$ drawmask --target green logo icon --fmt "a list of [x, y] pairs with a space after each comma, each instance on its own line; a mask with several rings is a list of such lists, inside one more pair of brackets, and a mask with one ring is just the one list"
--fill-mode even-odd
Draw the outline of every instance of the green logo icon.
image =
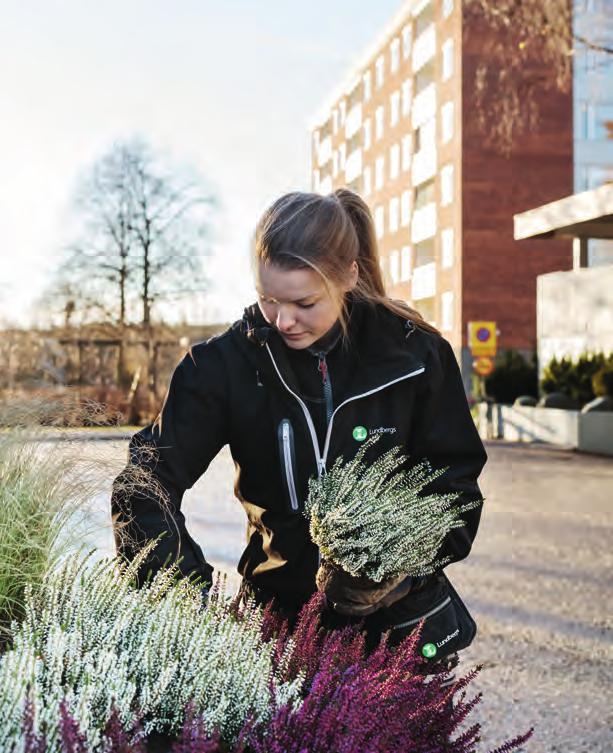
[[366, 439], [367, 435], [367, 429], [363, 426], [356, 426], [353, 430], [353, 438], [357, 441], [362, 441]]
[[426, 643], [422, 648], [422, 652], [423, 656], [427, 658], [431, 658], [435, 656], [437, 652], [437, 649], [434, 643]]

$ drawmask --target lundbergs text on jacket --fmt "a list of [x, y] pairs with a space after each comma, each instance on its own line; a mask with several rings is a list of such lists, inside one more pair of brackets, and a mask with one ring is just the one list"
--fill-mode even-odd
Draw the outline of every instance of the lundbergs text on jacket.
[[[165, 531], [160, 543], [140, 572], [141, 580], [165, 561], [180, 556], [183, 575], [197, 574], [210, 582], [213, 572], [200, 547], [188, 533], [180, 506], [185, 489], [191, 488], [224, 445], [228, 444], [236, 467], [235, 492], [248, 518], [247, 543], [237, 569], [253, 585], [289, 605], [299, 605], [313, 594], [320, 555], [309, 534], [308, 522], [302, 512], [309, 477], [329, 468], [337, 457], [353, 458], [364, 438], [375, 431], [383, 435], [371, 451], [380, 453], [400, 444], [413, 463], [426, 457], [435, 468], [449, 467], [430, 487], [428, 491], [459, 492], [458, 504], [481, 497], [477, 480], [487, 458], [470, 413], [458, 366], [450, 344], [440, 336], [415, 327], [383, 306], [351, 301], [349, 324], [352, 345], [348, 354], [338, 347], [328, 365], [333, 394], [333, 411], [324, 433], [317, 430], [288, 358], [288, 349], [277, 332], [266, 323], [256, 303], [245, 310], [244, 315], [221, 335], [193, 346], [175, 369], [162, 408], [155, 421], [135, 434], [130, 441], [127, 466], [114, 482], [111, 502], [117, 552], [132, 560], [139, 545]], [[449, 532], [435, 557], [450, 555], [453, 562], [468, 556], [481, 516], [481, 505], [461, 515], [466, 524]], [[165, 511], [150, 493], [122, 484], [133, 463], [147, 466], [168, 494], [170, 509]], [[126, 528], [131, 544], [118, 532], [121, 525]], [[141, 453], [143, 445], [156, 451]]]

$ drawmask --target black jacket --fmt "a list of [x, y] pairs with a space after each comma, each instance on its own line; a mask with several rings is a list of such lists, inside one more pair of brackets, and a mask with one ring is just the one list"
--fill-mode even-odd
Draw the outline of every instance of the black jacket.
[[[250, 584], [290, 605], [300, 605], [314, 592], [319, 557], [302, 510], [309, 478], [330, 466], [337, 457], [353, 458], [361, 443], [359, 437], [377, 432], [383, 435], [372, 451], [378, 454], [401, 444], [413, 463], [426, 457], [435, 468], [450, 467], [428, 490], [462, 493], [456, 504], [481, 497], [477, 480], [487, 458], [470, 413], [458, 365], [449, 343], [440, 336], [420, 329], [381, 306], [352, 300], [349, 319], [350, 349], [338, 345], [328, 355], [328, 369], [332, 386], [333, 413], [328, 423], [324, 405], [316, 417], [304, 389], [312, 393], [319, 382], [306, 372], [310, 358], [316, 368], [314, 356], [290, 350], [254, 304], [223, 334], [193, 346], [175, 369], [161, 412], [153, 423], [136, 433], [130, 441], [128, 466], [115, 481], [111, 500], [117, 551], [131, 560], [136, 550], [118, 535], [121, 525], [139, 543], [167, 531], [155, 553], [142, 569], [155, 571], [169, 557], [181, 556], [182, 574], [197, 573], [209, 582], [213, 573], [200, 547], [188, 534], [180, 508], [183, 493], [195, 483], [224, 445], [229, 444], [236, 468], [235, 493], [248, 517], [247, 545], [237, 569]], [[466, 525], [449, 532], [436, 556], [458, 561], [468, 555], [480, 521], [481, 505], [462, 515]], [[171, 517], [155, 502], [155, 495], [123, 483], [133, 464], [147, 465], [169, 495]], [[155, 449], [157, 457], [142, 453], [142, 447]]]

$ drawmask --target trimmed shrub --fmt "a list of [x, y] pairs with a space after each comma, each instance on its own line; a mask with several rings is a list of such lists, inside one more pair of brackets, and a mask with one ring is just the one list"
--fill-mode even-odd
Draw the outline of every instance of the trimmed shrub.
[[496, 358], [494, 371], [485, 380], [486, 394], [499, 403], [511, 404], [520, 396], [538, 396], [538, 382], [536, 362], [534, 356], [531, 362], [527, 361], [521, 353], [512, 349], [508, 349], [501, 352]]
[[541, 385], [542, 390], [547, 394], [555, 392], [559, 392], [567, 396], [581, 406], [593, 400], [596, 395], [594, 387], [605, 390], [607, 389], [605, 385], [610, 385], [613, 377], [605, 376], [613, 366], [609, 366], [611, 357], [601, 353], [583, 354], [575, 361], [568, 357], [559, 358], [554, 357], [547, 365], [544, 370]]

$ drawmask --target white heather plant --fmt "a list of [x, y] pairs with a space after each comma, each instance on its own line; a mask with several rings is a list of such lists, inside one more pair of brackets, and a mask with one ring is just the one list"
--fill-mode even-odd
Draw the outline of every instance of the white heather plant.
[[433, 470], [428, 461], [423, 461], [407, 470], [400, 468], [408, 459], [398, 446], [382, 454], [371, 464], [364, 462], [364, 455], [381, 437], [376, 435], [365, 442], [352, 460], [344, 463], [341, 456], [320, 479], [310, 478], [305, 513], [310, 520], [310, 534], [324, 558], [356, 577], [364, 576], [376, 582], [403, 574], [416, 576], [431, 574], [449, 562], [449, 557], [434, 561], [436, 554], [448, 530], [465, 524], [458, 515], [479, 505], [480, 499], [452, 507], [459, 494], [420, 494], [428, 485], [444, 473], [446, 469]]
[[207, 731], [219, 730], [226, 741], [232, 742], [250, 714], [256, 722], [265, 721], [278, 704], [300, 703], [301, 678], [286, 684], [278, 679], [284, 663], [275, 672], [272, 659], [273, 644], [263, 644], [260, 632], [262, 611], [254, 606], [247, 606], [247, 614], [237, 618], [231, 612], [221, 589], [204, 608], [200, 587], [179, 575], [176, 565], [161, 571], [138, 591], [133, 585], [135, 574], [155, 542], [150, 542], [130, 564], [110, 559], [93, 562], [91, 557], [71, 557], [47, 575], [38, 593], [27, 592], [25, 621], [14, 627], [13, 647], [0, 658], [0, 749], [5, 753], [18, 753], [23, 750], [22, 715], [28, 694], [33, 700], [36, 732], [45, 731], [49, 753], [60, 753], [58, 730], [62, 698], [86, 737], [89, 751], [101, 750], [101, 734], [114, 702], [124, 724], [131, 724], [139, 713], [145, 732], [177, 733], [183, 722], [186, 703], [191, 700], [195, 713], [202, 717]]

